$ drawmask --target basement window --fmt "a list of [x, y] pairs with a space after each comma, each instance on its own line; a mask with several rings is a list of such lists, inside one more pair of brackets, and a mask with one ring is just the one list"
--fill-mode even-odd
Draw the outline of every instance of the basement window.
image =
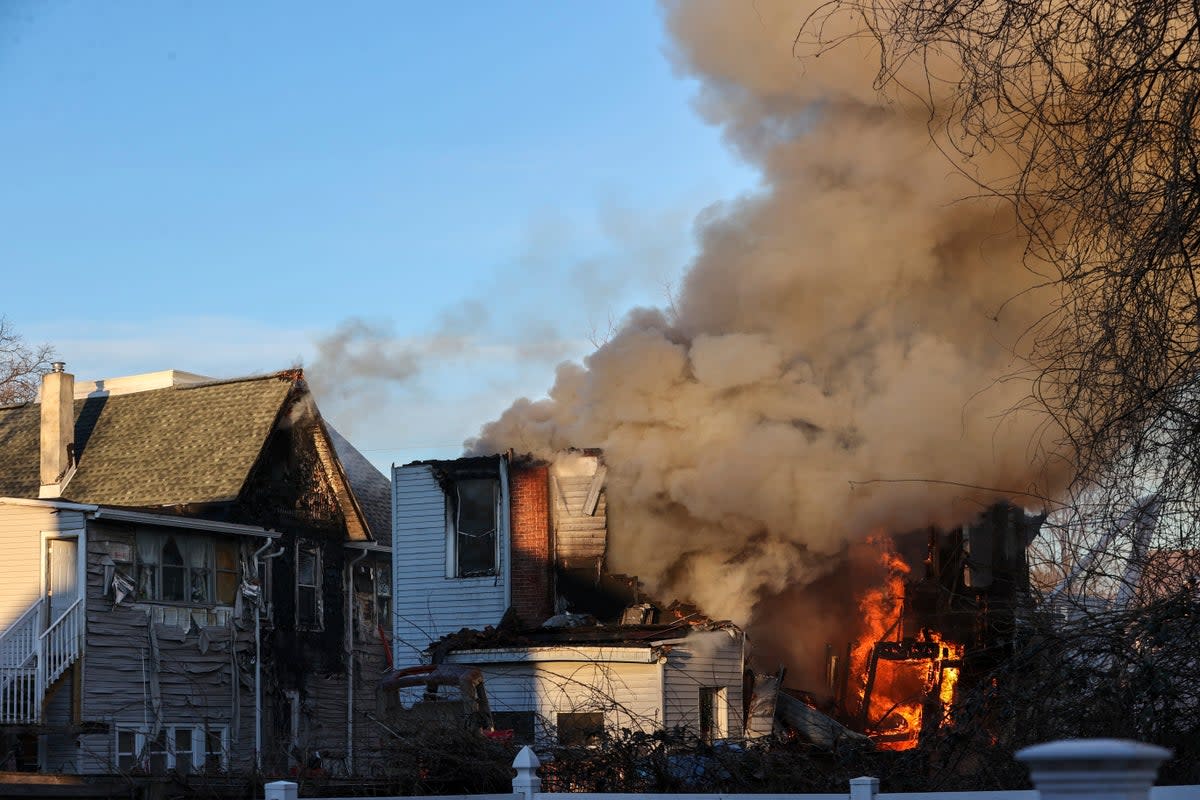
[[451, 577], [491, 576], [497, 574], [498, 552], [497, 526], [499, 486], [495, 479], [458, 479], [448, 495], [448, 524]]
[[558, 744], [565, 747], [597, 746], [603, 737], [604, 731], [604, 717], [603, 712], [562, 712], [557, 714], [556, 724]]
[[497, 711], [493, 713], [494, 730], [499, 731], [512, 731], [512, 743], [519, 745], [533, 745], [535, 741], [535, 717], [533, 711]]
[[157, 736], [152, 739], [141, 729], [118, 728], [116, 752], [117, 768], [122, 772], [142, 771], [149, 774], [160, 775], [170, 771], [183, 775], [198, 771], [217, 772], [228, 769], [228, 727], [187, 724], [169, 724], [161, 727]]
[[321, 551], [317, 544], [301, 540], [296, 547], [296, 624], [298, 628], [313, 630], [323, 630], [323, 613], [321, 593]]

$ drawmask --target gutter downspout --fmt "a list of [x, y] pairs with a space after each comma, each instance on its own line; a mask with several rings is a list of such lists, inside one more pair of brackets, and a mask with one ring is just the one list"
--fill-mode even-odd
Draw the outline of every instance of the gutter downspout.
[[346, 590], [346, 626], [347, 682], [346, 759], [349, 774], [354, 775], [354, 751], [353, 728], [354, 696], [353, 673], [353, 620], [354, 598], [353, 586], [354, 567], [367, 556], [368, 551], [364, 549], [358, 556], [349, 562], [347, 571]]
[[[261, 679], [261, 616], [260, 609], [256, 608], [254, 612], [255, 622], [255, 741], [254, 752], [256, 773], [262, 773], [262, 702]], [[266, 602], [265, 593], [266, 587], [263, 578], [266, 566], [264, 562], [282, 555], [286, 550], [281, 545], [277, 552], [263, 557], [262, 553], [276, 544], [273, 540], [268, 542], [253, 553], [252, 560], [258, 572], [260, 591], [260, 602]]]

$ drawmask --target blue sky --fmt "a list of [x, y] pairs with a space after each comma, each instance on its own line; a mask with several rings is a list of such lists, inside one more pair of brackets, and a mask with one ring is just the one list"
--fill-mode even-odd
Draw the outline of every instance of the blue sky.
[[463, 439], [521, 395], [538, 396], [549, 387], [557, 360], [582, 357], [633, 304], [662, 304], [693, 252], [692, 219], [704, 208], [752, 189], [756, 180], [689, 107], [696, 86], [671, 72], [658, 8], [643, 2], [480, 3], [110, 2], [8, 0], [0, 4], [0, 143], [5, 176], [0, 191], [0, 257], [5, 279], [0, 311], [29, 339], [50, 342], [81, 379], [173, 368], [226, 377], [304, 364], [311, 372], [320, 365], [317, 343], [354, 319], [382, 340], [381, 357], [419, 352], [419, 367], [389, 380], [356, 381], [318, 398], [326, 414], [378, 464], [455, 455]]

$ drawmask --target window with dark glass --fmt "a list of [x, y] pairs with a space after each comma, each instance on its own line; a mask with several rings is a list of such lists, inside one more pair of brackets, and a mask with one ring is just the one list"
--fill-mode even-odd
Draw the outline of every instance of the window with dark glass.
[[498, 483], [493, 479], [465, 479], [456, 481], [453, 514], [454, 541], [456, 558], [455, 576], [460, 577], [495, 575], [497, 566], [497, 497]]
[[523, 745], [533, 745], [535, 733], [535, 719], [533, 711], [498, 711], [493, 713], [494, 727], [496, 731], [512, 731], [512, 740], [514, 744]]
[[604, 735], [604, 725], [603, 712], [563, 712], [557, 714], [556, 724], [558, 744], [565, 747], [576, 746], [586, 746], [598, 744]]
[[116, 753], [118, 769], [124, 772], [143, 770], [152, 774], [160, 775], [172, 770], [184, 774], [203, 769], [210, 772], [226, 770], [228, 766], [228, 726], [211, 726], [186, 723], [163, 725], [152, 739], [145, 730], [120, 728], [116, 732]]
[[375, 588], [377, 619], [386, 627], [391, 625], [392, 609], [391, 565], [378, 565], [375, 570]]
[[319, 546], [313, 543], [301, 541], [296, 546], [296, 623], [298, 627], [310, 629], [321, 629], [323, 625], [322, 605], [320, 592], [321, 556]]
[[239, 568], [238, 546], [236, 542], [186, 533], [150, 531], [138, 531], [136, 538], [137, 595], [140, 600], [174, 602], [192, 604], [232, 604], [235, 598]]

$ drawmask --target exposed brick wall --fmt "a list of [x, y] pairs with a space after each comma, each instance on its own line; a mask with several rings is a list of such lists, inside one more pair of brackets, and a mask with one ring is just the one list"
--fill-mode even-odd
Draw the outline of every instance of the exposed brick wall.
[[514, 465], [510, 469], [512, 548], [512, 604], [521, 623], [526, 626], [536, 626], [553, 614], [551, 571], [549, 484], [549, 469], [547, 465]]

